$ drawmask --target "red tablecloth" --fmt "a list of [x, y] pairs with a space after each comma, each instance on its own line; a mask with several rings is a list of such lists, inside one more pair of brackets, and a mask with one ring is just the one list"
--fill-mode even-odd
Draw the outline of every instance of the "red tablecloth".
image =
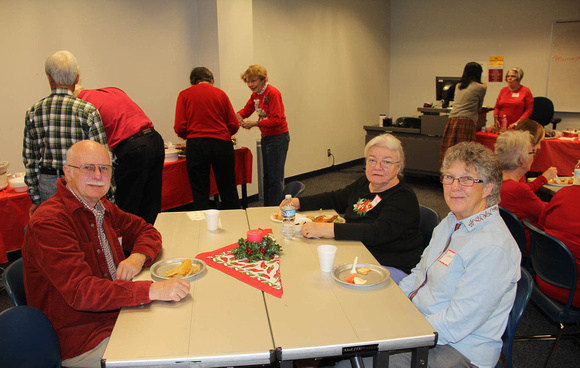
[[[560, 176], [573, 176], [574, 167], [580, 158], [580, 140], [576, 139], [572, 141], [556, 139], [544, 139], [541, 143], [541, 147], [537, 152], [530, 170], [532, 172], [542, 173], [552, 166], [556, 167]], [[497, 134], [486, 132], [476, 132], [476, 141], [494, 150], [495, 142], [498, 136]]]
[[[184, 158], [174, 162], [165, 162], [163, 172], [162, 198], [161, 211], [172, 208], [181, 206], [193, 202], [192, 194], [187, 172], [186, 161]], [[245, 185], [252, 182], [252, 161], [253, 157], [251, 151], [245, 147], [235, 150], [236, 160], [236, 181], [237, 185], [242, 185], [243, 196], [245, 197]], [[218, 194], [218, 192], [213, 173], [213, 170], [210, 175], [210, 195]]]
[[22, 247], [24, 235], [24, 228], [28, 222], [29, 218], [28, 214], [31, 202], [27, 192], [15, 192], [13, 188], [8, 188], [0, 192], [0, 263], [4, 263], [8, 261], [7, 252], [19, 249]]

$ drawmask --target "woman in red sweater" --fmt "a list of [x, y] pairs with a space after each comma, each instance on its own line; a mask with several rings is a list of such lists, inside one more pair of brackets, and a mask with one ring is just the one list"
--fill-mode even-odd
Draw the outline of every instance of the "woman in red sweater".
[[[244, 107], [236, 113], [240, 126], [246, 129], [257, 127], [261, 130], [261, 145], [263, 165], [264, 206], [276, 206], [281, 202], [282, 198], [284, 175], [284, 168], [290, 139], [281, 92], [268, 83], [268, 77], [266, 69], [260, 65], [252, 65], [241, 75], [242, 79], [252, 91], [250, 98]], [[251, 116], [255, 111], [258, 115], [256, 121], [243, 121]]]
[[500, 119], [505, 115], [507, 119], [508, 128], [511, 129], [522, 119], [529, 118], [532, 112], [534, 100], [530, 89], [520, 84], [524, 74], [521, 68], [515, 67], [508, 70], [505, 80], [509, 85], [501, 89], [496, 102], [494, 113], [495, 126], [500, 129]]
[[[499, 206], [503, 207], [514, 213], [521, 220], [527, 218], [535, 225], [537, 225], [539, 217], [547, 203], [542, 201], [534, 192], [528, 184], [520, 182], [521, 177], [530, 169], [535, 153], [533, 150], [531, 141], [532, 137], [530, 133], [525, 131], [506, 131], [499, 136], [495, 145], [495, 153], [499, 160], [502, 166], [503, 176], [503, 181], [500, 193], [500, 201]], [[527, 243], [529, 252], [529, 233], [526, 232]]]
[[[578, 272], [578, 285], [580, 285], [580, 225], [580, 212], [578, 212], [578, 203], [580, 203], [580, 185], [570, 185], [572, 186], [562, 188], [555, 194], [540, 216], [539, 225], [545, 231], [562, 241], [571, 251], [576, 261], [576, 265]], [[549, 296], [564, 303], [566, 302], [570, 291], [547, 283], [538, 277], [536, 277], [539, 288]], [[572, 305], [575, 307], [580, 307], [580, 292], [576, 291]]]

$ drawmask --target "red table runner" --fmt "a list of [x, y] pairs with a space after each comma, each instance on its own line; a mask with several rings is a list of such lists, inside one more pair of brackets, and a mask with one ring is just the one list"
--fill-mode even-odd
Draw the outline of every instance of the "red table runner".
[[[541, 147], [537, 152], [530, 170], [532, 172], [542, 173], [550, 167], [556, 167], [560, 176], [573, 176], [574, 167], [580, 158], [580, 141], [577, 139], [573, 140], [545, 139], [541, 143]], [[492, 150], [494, 150], [495, 143], [498, 136], [497, 134], [486, 132], [476, 132], [476, 141], [486, 146]]]
[[24, 235], [24, 228], [28, 222], [29, 218], [28, 213], [31, 205], [31, 201], [27, 192], [16, 192], [11, 188], [6, 188], [0, 192], [0, 226], [0, 263], [8, 262], [7, 252], [20, 249], [22, 247]]
[[[165, 162], [163, 170], [162, 197], [161, 211], [177, 207], [193, 202], [192, 194], [186, 167], [186, 159], [182, 158], [174, 162]], [[236, 162], [235, 166], [236, 176], [236, 185], [244, 185], [252, 182], [252, 163], [253, 157], [251, 151], [245, 146], [235, 150]], [[215, 182], [213, 169], [210, 174], [210, 197], [219, 193]]]
[[[283, 293], [279, 265], [280, 259], [278, 255], [273, 260], [265, 260], [253, 262], [249, 262], [244, 259], [239, 261], [230, 251], [237, 247], [236, 243], [212, 251], [198, 254], [196, 258], [203, 260], [206, 264], [256, 288], [279, 298], [281, 298]], [[271, 229], [261, 229], [264, 235], [271, 233]]]

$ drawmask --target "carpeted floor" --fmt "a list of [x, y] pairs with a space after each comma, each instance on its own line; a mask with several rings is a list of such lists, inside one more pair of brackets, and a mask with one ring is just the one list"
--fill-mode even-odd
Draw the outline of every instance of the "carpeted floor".
[[[364, 174], [362, 163], [350, 167], [324, 173], [320, 175], [299, 178], [306, 186], [306, 191], [301, 195], [309, 195], [342, 188]], [[443, 198], [441, 185], [436, 178], [425, 176], [406, 176], [405, 180], [414, 189], [420, 204], [430, 207], [440, 214], [441, 218], [446, 217], [449, 210]], [[533, 342], [515, 342], [513, 349], [513, 359], [514, 367], [523, 367], [528, 368], [543, 367], [546, 358], [552, 345], [552, 341], [535, 341]], [[557, 332], [557, 326], [549, 321], [531, 302], [526, 309], [516, 332], [517, 336], [550, 333]], [[568, 339], [561, 341], [550, 363], [550, 367], [580, 367], [580, 341]], [[0, 285], [0, 312], [12, 306], [11, 300]], [[578, 332], [578, 325], [565, 328], [565, 332]], [[250, 203], [250, 207], [261, 206], [263, 201], [257, 200]], [[19, 252], [12, 252], [9, 256], [12, 261], [19, 257]], [[2, 264], [0, 267], [4, 268], [9, 264]]]

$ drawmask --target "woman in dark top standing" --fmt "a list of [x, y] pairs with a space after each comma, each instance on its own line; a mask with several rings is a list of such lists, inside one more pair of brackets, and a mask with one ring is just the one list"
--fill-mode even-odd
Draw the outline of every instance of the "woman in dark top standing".
[[365, 176], [340, 190], [299, 198], [293, 198], [296, 208], [302, 210], [332, 209], [344, 215], [346, 223], [305, 223], [302, 227], [301, 234], [307, 238], [320, 237], [341, 240], [357, 240], [362, 242], [380, 263], [390, 269], [392, 278], [397, 282], [406, 275], [401, 272], [409, 273], [419, 260], [423, 249], [423, 238], [419, 228], [420, 214], [418, 201], [413, 190], [401, 180], [404, 167], [404, 154], [400, 140], [389, 134], [384, 134], [370, 140], [365, 148], [365, 157], [366, 163]]

